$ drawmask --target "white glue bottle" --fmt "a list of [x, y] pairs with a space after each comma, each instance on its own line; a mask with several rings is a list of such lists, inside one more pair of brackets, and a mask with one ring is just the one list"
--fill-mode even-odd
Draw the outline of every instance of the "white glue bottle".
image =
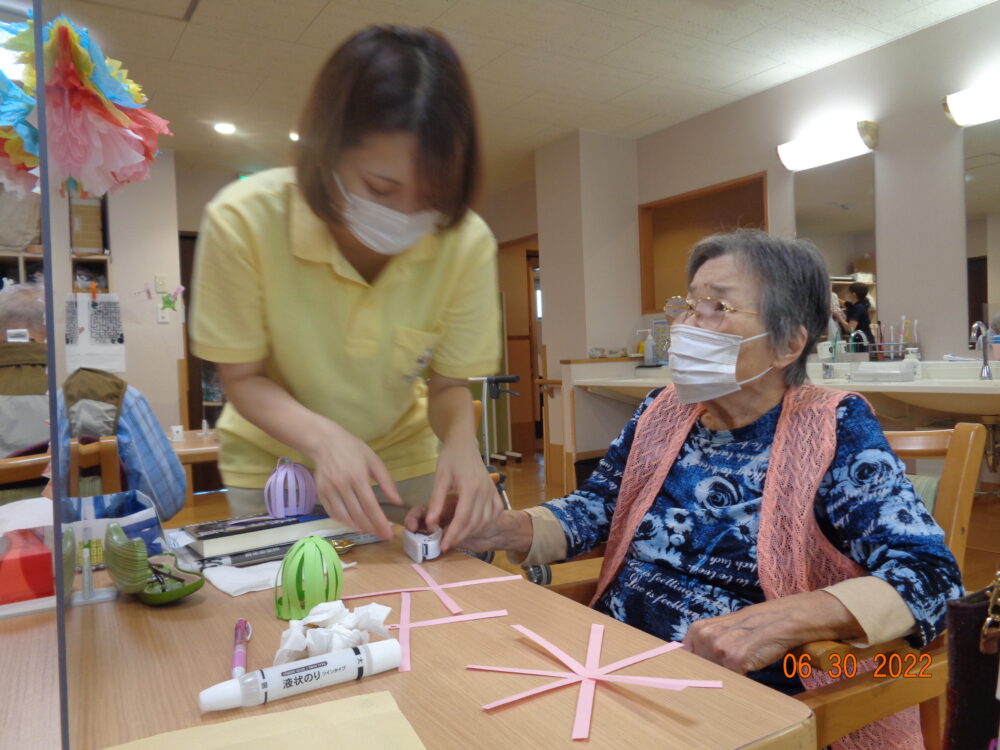
[[241, 677], [224, 681], [202, 691], [199, 695], [200, 710], [204, 712], [259, 705], [278, 699], [353, 680], [399, 667], [402, 657], [399, 640], [387, 639], [249, 672]]
[[648, 333], [643, 346], [643, 366], [655, 366], [658, 364], [655, 339], [653, 337], [651, 329], [640, 329], [640, 333], [644, 331]]

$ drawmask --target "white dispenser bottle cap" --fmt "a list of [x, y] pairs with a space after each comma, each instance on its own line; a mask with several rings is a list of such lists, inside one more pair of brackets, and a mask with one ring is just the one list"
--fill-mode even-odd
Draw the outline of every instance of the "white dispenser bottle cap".
[[231, 679], [212, 686], [200, 692], [199, 697], [199, 707], [202, 712], [225, 710], [242, 706], [242, 699], [239, 679]]
[[402, 657], [401, 647], [397, 639], [388, 639], [367, 644], [370, 657], [370, 662], [367, 673], [374, 674], [397, 668], [401, 665]]

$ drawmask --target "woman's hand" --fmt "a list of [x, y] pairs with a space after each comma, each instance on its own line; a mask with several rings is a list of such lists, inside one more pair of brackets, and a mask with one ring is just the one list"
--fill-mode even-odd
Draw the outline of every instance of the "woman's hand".
[[425, 528], [431, 533], [441, 526], [447, 526], [442, 542], [442, 551], [446, 551], [468, 537], [472, 537], [487, 524], [495, 519], [502, 509], [502, 503], [498, 492], [480, 457], [477, 444], [469, 439], [445, 444], [439, 454], [433, 489], [425, 514], [422, 519]]
[[[473, 552], [484, 552], [494, 550], [505, 550], [525, 555], [530, 550], [533, 536], [531, 517], [523, 511], [505, 510], [481, 527], [472, 535], [458, 540], [456, 547]], [[427, 528], [425, 520], [427, 511], [427, 506], [417, 506], [410, 511], [405, 520], [405, 527], [412, 532]], [[454, 508], [455, 496], [450, 496], [440, 520], [442, 525], [449, 526]]]
[[377, 482], [388, 500], [397, 506], [402, 503], [395, 485], [383, 463], [365, 443], [331, 420], [307, 409], [292, 397], [290, 393], [267, 376], [265, 361], [236, 364], [217, 364], [218, 371], [227, 396], [240, 414], [275, 439], [309, 457], [313, 461], [319, 501], [331, 517], [361, 532], [374, 533], [385, 539], [391, 538], [391, 527], [380, 507], [371, 486], [370, 480]]
[[811, 641], [827, 639], [839, 640], [863, 637], [863, 630], [848, 609], [833, 595], [823, 591], [817, 591], [767, 601], [746, 607], [734, 613], [700, 620], [691, 625], [684, 640], [684, 646], [695, 654], [742, 674], [768, 666], [781, 658], [790, 649]]
[[380, 506], [371, 485], [371, 479], [378, 484], [386, 498], [395, 505], [403, 505], [397, 489], [386, 467], [368, 445], [333, 422], [327, 422], [308, 454], [315, 466], [314, 474], [319, 500], [329, 516], [361, 532], [375, 534], [384, 539], [390, 539], [392, 535], [391, 527]]

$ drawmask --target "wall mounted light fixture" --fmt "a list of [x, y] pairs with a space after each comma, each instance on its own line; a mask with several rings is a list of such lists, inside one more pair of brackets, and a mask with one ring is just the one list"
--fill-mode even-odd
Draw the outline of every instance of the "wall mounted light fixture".
[[877, 143], [878, 131], [878, 124], [869, 120], [832, 122], [810, 131], [802, 137], [778, 146], [777, 150], [779, 158], [784, 166], [791, 171], [800, 171], [861, 155], [874, 149]]
[[943, 105], [946, 113], [953, 122], [962, 127], [974, 125], [994, 120], [1000, 119], [1000, 88], [995, 84], [990, 86], [982, 85], [960, 91], [949, 95], [944, 98]]

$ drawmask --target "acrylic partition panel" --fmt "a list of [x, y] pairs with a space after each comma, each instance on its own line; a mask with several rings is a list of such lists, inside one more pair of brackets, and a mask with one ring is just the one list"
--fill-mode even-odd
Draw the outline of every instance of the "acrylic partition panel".
[[[152, 290], [155, 275], [164, 275], [172, 292], [178, 285], [179, 255], [172, 153], [164, 153], [165, 177], [154, 184], [158, 194], [135, 196], [153, 181], [133, 173], [134, 183], [115, 185], [125, 169], [111, 167], [132, 156], [124, 145], [131, 137], [122, 130], [108, 136], [108, 126], [128, 129], [129, 89], [111, 78], [98, 81], [96, 72], [85, 77], [80, 89], [67, 66], [76, 65], [83, 55], [119, 60], [155, 44], [157, 33], [133, 19], [117, 19], [119, 9], [99, 3], [45, 0], [38, 17], [46, 35], [45, 143], [48, 155], [47, 238], [52, 257], [45, 270], [51, 287], [50, 314], [57, 335], [52, 338], [51, 369], [59, 387], [79, 366], [108, 370], [147, 395], [162, 426], [179, 423], [177, 362], [183, 355], [181, 312], [171, 312], [166, 325], [158, 325], [153, 294], [145, 294], [144, 277]], [[87, 748], [98, 746], [93, 730], [102, 722], [100, 707], [110, 705], [117, 687], [93, 669], [94, 654], [114, 651], [110, 636], [89, 626], [95, 608], [123, 606], [101, 568], [101, 548], [80, 545], [103, 537], [103, 531], [90, 532], [74, 528], [73, 562], [60, 582], [65, 594], [60, 597], [61, 667], [64, 678], [63, 709], [64, 747]], [[66, 409], [60, 409], [53, 426], [64, 454], [55, 474], [54, 488], [61, 519], [81, 516], [81, 506], [70, 495], [90, 496], [104, 491], [98, 477], [81, 478], [79, 489], [70, 485], [67, 451], [70, 432]], [[127, 50], [107, 42], [104, 29], [125, 26], [132, 37]], [[162, 265], [154, 248], [166, 246], [167, 259]], [[165, 222], [156, 213], [157, 209], [170, 215]], [[150, 32], [145, 42], [133, 35]], [[72, 47], [73, 57], [58, 53]], [[149, 216], [139, 205], [151, 206]], [[133, 337], [138, 346], [127, 346]]]
[[[108, 169], [107, 162], [128, 153], [97, 134], [94, 122], [74, 121], [67, 89], [52, 85], [47, 146], [51, 154], [48, 233], [53, 260], [45, 270], [53, 288], [49, 311], [58, 334], [52, 341], [51, 367], [59, 385], [80, 365], [111, 371], [144, 396], [164, 432], [184, 422], [185, 311], [179, 234], [196, 230], [202, 204], [237, 174], [288, 162], [288, 136], [315, 69], [304, 70], [301, 81], [284, 65], [279, 76], [285, 108], [282, 122], [256, 108], [249, 95], [269, 77], [272, 67], [227, 72], [194, 63], [191, 54], [177, 51], [197, 2], [101, 2], [86, 0], [43, 0], [39, 16], [46, 25], [61, 15], [74, 24], [67, 32], [73, 44], [99, 46], [101, 56], [117, 61], [147, 97], [141, 108], [170, 121], [176, 137], [163, 136], [146, 151], [157, 153], [136, 171]], [[100, 746], [101, 707], [112, 705], [117, 687], [92, 666], [96, 654], [114, 653], [113, 636], [89, 626], [96, 611], [127, 606], [122, 598], [89, 604], [81, 568], [61, 580], [71, 595], [59, 612], [66, 643], [59, 653], [65, 674], [64, 735], [72, 749]], [[224, 152], [237, 160], [245, 150], [241, 165], [213, 173], [214, 183], [185, 205], [193, 218], [181, 227], [178, 213], [177, 169], [196, 172], [207, 158]], [[111, 350], [82, 346], [95, 344], [92, 303], [116, 309], [124, 344]], [[210, 124], [223, 118], [282, 133], [283, 143], [262, 145], [259, 138], [227, 140], [213, 132]], [[227, 35], [228, 30], [194, 23], [189, 24], [196, 43], [206, 35]], [[244, 61], [260, 54], [249, 37], [234, 35], [246, 48], [246, 55], [232, 54]], [[66, 482], [56, 489], [66, 512], [76, 512]], [[122, 113], [135, 89], [127, 85], [119, 100], [105, 96]], [[111, 589], [106, 575], [101, 570], [94, 574], [91, 590]], [[55, 428], [64, 435], [70, 432], [63, 413]], [[132, 718], [129, 726], [141, 732], [141, 717]], [[316, 66], [329, 51], [315, 49]], [[114, 81], [93, 82], [93, 86], [113, 88]], [[114, 326], [113, 316], [104, 316], [103, 323]], [[83, 486], [81, 496], [98, 493]], [[111, 119], [128, 124], [111, 112]]]
[[[5, 506], [5, 531], [0, 538], [0, 557], [16, 550], [28, 554], [20, 565], [7, 560], [0, 575], [0, 625], [10, 637], [3, 643], [11, 657], [29, 659], [29, 672], [13, 664], [0, 698], [12, 715], [28, 709], [41, 726], [13, 719], [0, 728], [0, 745], [57, 747], [68, 736], [64, 663], [65, 652], [58, 593], [63, 581], [56, 502], [45, 499], [47, 464], [59, 456], [49, 451], [56, 424], [51, 418], [61, 335], [55, 319], [47, 177], [37, 165], [44, 164], [44, 116], [38, 101], [44, 82], [39, 61], [33, 56], [35, 30], [26, 24], [29, 17], [44, 18], [40, 0], [4, 0], [0, 5], [3, 102], [5, 121], [4, 148], [0, 158], [0, 288], [0, 344], [5, 350], [2, 358], [4, 407], [0, 412], [0, 458], [8, 458], [0, 488], [0, 505]], [[30, 522], [34, 528], [16, 529]]]
[[[969, 322], [982, 321], [989, 326], [1000, 312], [1000, 120], [964, 128], [965, 171], [966, 241], [968, 272]], [[996, 327], [1000, 334], [1000, 319]]]

